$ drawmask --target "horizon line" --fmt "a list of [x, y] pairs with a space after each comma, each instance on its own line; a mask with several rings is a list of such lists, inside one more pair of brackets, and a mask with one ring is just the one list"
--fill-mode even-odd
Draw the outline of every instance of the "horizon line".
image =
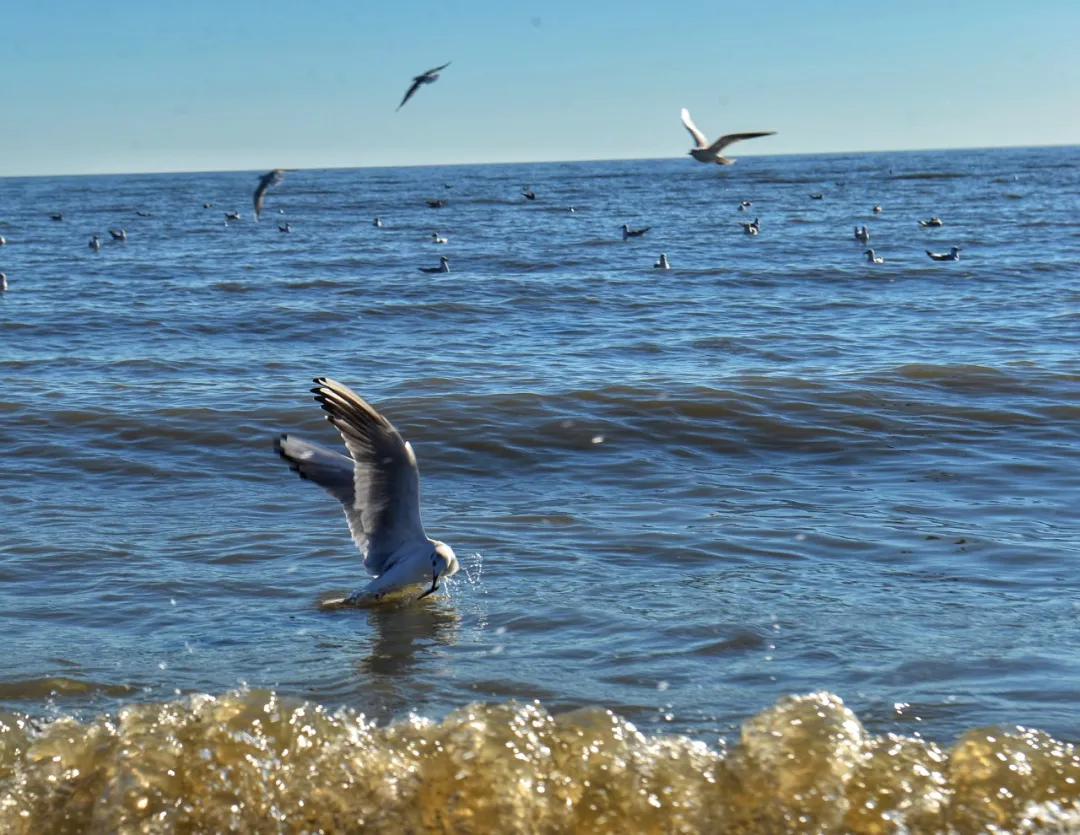
[[[681, 154], [677, 156], [649, 157], [607, 157], [486, 162], [412, 163], [389, 165], [353, 165], [324, 167], [314, 166], [310, 167], [298, 166], [293, 170], [302, 171], [338, 171], [391, 169], [406, 168], [439, 168], [487, 166], [572, 164], [602, 162], [652, 162], [681, 159], [685, 156]], [[1080, 148], [1079, 143], [1051, 143], [1031, 145], [989, 145], [888, 149], [876, 150], [872, 149], [770, 154], [766, 153], [743, 153], [740, 158], [775, 158], [860, 155], [865, 154], [895, 154], [1000, 150], [1020, 150], [1054, 148]], [[230, 168], [151, 170], [64, 173], [0, 174], [0, 180], [73, 177], [135, 176], [155, 176], [175, 174], [210, 174], [260, 172], [269, 169], [261, 168]]]

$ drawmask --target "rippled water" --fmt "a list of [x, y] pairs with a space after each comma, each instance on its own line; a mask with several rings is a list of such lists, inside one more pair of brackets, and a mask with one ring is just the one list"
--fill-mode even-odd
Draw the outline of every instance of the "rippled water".
[[[1075, 148], [746, 159], [722, 169], [672, 161], [293, 172], [269, 194], [263, 224], [250, 222], [251, 173], [0, 180], [0, 266], [11, 288], [0, 300], [0, 611], [7, 650], [0, 658], [0, 705], [11, 711], [0, 734], [0, 815], [43, 797], [30, 764], [60, 728], [88, 748], [105, 733], [152, 773], [158, 735], [126, 737], [125, 718], [265, 707], [265, 697], [347, 709], [329, 735], [340, 748], [377, 720], [380, 746], [428, 717], [424, 739], [442, 739], [472, 700], [499, 741], [525, 713], [576, 729], [581, 708], [605, 708], [635, 726], [634, 760], [656, 770], [671, 745], [697, 781], [715, 774], [719, 735], [733, 741], [784, 709], [784, 696], [822, 689], [837, 694], [859, 719], [859, 757], [894, 734], [950, 746], [980, 726], [1024, 724], [1065, 739], [1080, 739], [1080, 599], [1073, 569], [1080, 548], [1079, 169]], [[381, 408], [417, 449], [428, 533], [452, 544], [464, 567], [442, 597], [369, 611], [320, 612], [319, 598], [360, 584], [362, 569], [339, 510], [322, 492], [288, 472], [270, 445], [281, 430], [337, 443], [306, 390], [313, 375], [341, 378]], [[811, 771], [851, 787], [853, 759], [829, 755]], [[865, 223], [884, 265], [867, 265], [851, 227]], [[128, 781], [102, 753], [87, 787]], [[129, 241], [90, 252], [86, 239], [125, 226]], [[933, 263], [923, 251], [963, 247], [960, 263]], [[955, 791], [957, 745], [945, 757], [944, 796]], [[821, 795], [834, 816], [846, 814], [834, 786]], [[1040, 777], [1021, 800], [1051, 801]], [[761, 235], [744, 236], [738, 222], [760, 216]], [[447, 254], [450, 275], [418, 273]], [[621, 223], [651, 231], [624, 244]], [[297, 782], [312, 808], [328, 799]], [[246, 219], [225, 227], [222, 212], [236, 208]], [[554, 826], [585, 826], [586, 818], [551, 818]], [[946, 221], [939, 230], [916, 224], [934, 214]], [[568, 770], [569, 787], [596, 779]], [[674, 269], [650, 269], [664, 251]]]

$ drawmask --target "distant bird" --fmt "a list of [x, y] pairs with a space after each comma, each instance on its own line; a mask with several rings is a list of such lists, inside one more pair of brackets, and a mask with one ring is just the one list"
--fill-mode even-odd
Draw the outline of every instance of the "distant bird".
[[531, 190], [527, 190], [522, 192], [524, 197], [529, 200], [536, 200], [536, 194]]
[[868, 249], [865, 253], [867, 257], [867, 262], [874, 264], [880, 264], [884, 263], [884, 258], [875, 255], [875, 251], [872, 249]]
[[960, 247], [952, 246], [949, 253], [935, 253], [930, 251], [926, 251], [926, 254], [932, 259], [936, 261], [959, 261], [960, 259], [959, 255]]
[[283, 225], [278, 224], [279, 231], [283, 233], [287, 233], [291, 232], [291, 224], [287, 222]]
[[449, 66], [451, 62], [429, 70], [414, 78], [401, 103], [396, 110], [400, 110], [422, 85], [434, 83], [439, 77], [438, 73]]
[[874, 214], [878, 214], [882, 212], [882, 207], [879, 205], [875, 205], [873, 208], [873, 212]]
[[670, 269], [666, 254], [661, 253], [658, 261], [654, 263], [654, 269], [663, 269], [665, 270]]
[[920, 220], [918, 224], [922, 227], [939, 227], [943, 226], [943, 222], [940, 218], [936, 217], [932, 217], [928, 220]]
[[60, 213], [49, 214], [51, 220], [56, 221], [61, 221], [64, 219], [64, 215], [62, 212]]
[[575, 211], [576, 211], [574, 206], [568, 206], [567, 208], [567, 212], [570, 213], [575, 213]]
[[417, 268], [422, 272], [431, 274], [438, 273], [450, 273], [448, 257], [444, 256], [440, 256], [440, 265], [436, 267], [425, 267]]
[[203, 206], [204, 209], [212, 208], [214, 204], [210, 203], [204, 203]]
[[342, 504], [353, 538], [363, 554], [365, 569], [376, 578], [336, 604], [356, 603], [413, 585], [431, 586], [416, 599], [425, 597], [439, 589], [438, 581], [457, 572], [459, 564], [451, 547], [426, 535], [421, 519], [419, 475], [414, 451], [386, 418], [349, 388], [331, 379], [318, 377], [311, 392], [343, 439], [348, 456], [285, 433], [274, 443], [278, 453], [300, 477], [314, 482]]
[[437, 244], [444, 244], [448, 243], [448, 239], [444, 237], [440, 237], [437, 231], [432, 233], [431, 242]]
[[7, 279], [6, 274], [0, 272], [0, 293], [7, 291], [8, 287]]
[[452, 185], [454, 184], [444, 183], [444, 188], [447, 189], [451, 189], [455, 186]]
[[151, 217], [153, 213], [146, 211], [137, 210], [136, 215], [140, 217]]
[[281, 182], [286, 172], [296, 170], [294, 169], [282, 169], [278, 168], [266, 173], [259, 178], [258, 184], [253, 196], [254, 217], [257, 222], [263, 206], [266, 191], [272, 186]]
[[857, 226], [854, 227], [854, 239], [859, 242], [865, 245], [870, 240], [870, 235], [867, 227], [864, 224], [861, 228]]
[[725, 158], [721, 153], [723, 149], [735, 142], [748, 139], [774, 135], [775, 131], [732, 134], [722, 136], [711, 144], [693, 122], [688, 109], [682, 108], [681, 113], [682, 123], [696, 142], [696, 147], [687, 152], [696, 160], [703, 163], [731, 164], [736, 160]]
[[2, 236], [0, 236], [0, 246], [6, 245], [6, 240], [7, 239]]
[[111, 236], [114, 241], [126, 241], [127, 237], [126, 234], [126, 230], [122, 229], [118, 231], [110, 228], [109, 232]]
[[100, 250], [101, 246], [100, 240], [96, 234], [90, 238], [88, 245], [91, 250], [96, 251]]
[[810, 198], [816, 200], [822, 200], [824, 196], [823, 193], [812, 193], [811, 195], [810, 193]]
[[752, 201], [742, 201], [739, 207], [739, 211], [745, 211], [752, 205]]
[[623, 224], [621, 228], [624, 241], [634, 238], [644, 236], [648, 232], [651, 227], [646, 227], [635, 230], [630, 230], [627, 224]]
[[743, 222], [742, 225], [745, 233], [752, 236], [758, 235], [760, 231], [760, 222], [758, 217], [752, 222]]
[[425, 201], [429, 208], [441, 208], [446, 205], [446, 201], [441, 199], [431, 200], [430, 199]]
[[226, 222], [233, 220], [237, 221], [241, 220], [240, 212], [224, 212]]
[[383, 224], [379, 217], [375, 217], [372, 223], [373, 226], [377, 228], [382, 228]]

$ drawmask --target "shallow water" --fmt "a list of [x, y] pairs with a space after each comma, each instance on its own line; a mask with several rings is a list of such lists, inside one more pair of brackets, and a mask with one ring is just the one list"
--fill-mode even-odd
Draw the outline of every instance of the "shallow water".
[[[840, 696], [872, 737], [918, 734], [945, 747], [977, 726], [1023, 724], [1065, 739], [1080, 739], [1080, 608], [1073, 568], [1080, 546], [1080, 371], [1077, 367], [1080, 167], [1073, 148], [747, 159], [718, 171], [683, 160], [506, 166], [294, 172], [269, 193], [262, 224], [249, 219], [253, 173], [0, 180], [0, 266], [11, 288], [0, 300], [0, 612], [8, 650], [0, 659], [0, 706], [39, 723], [58, 718], [89, 738], [105, 719], [144, 704], [180, 705], [245, 684], [385, 723], [415, 714], [437, 721], [468, 702], [540, 701], [545, 717], [592, 706], [611, 710], [659, 747], [675, 732], [716, 745], [786, 695], [824, 689]], [[319, 598], [358, 586], [362, 569], [339, 510], [322, 492], [289, 473], [270, 446], [281, 430], [336, 444], [306, 390], [313, 375], [336, 376], [381, 407], [418, 452], [428, 533], [452, 544], [464, 566], [442, 597], [374, 611], [320, 612]], [[851, 228], [865, 223], [884, 265], [867, 265]], [[125, 226], [129, 240], [91, 253], [86, 239]], [[960, 263], [933, 263], [922, 250], [963, 246]], [[451, 259], [450, 275], [420, 275], [442, 253]], [[618, 226], [652, 227], [643, 239], [622, 243]], [[744, 236], [738, 222], [758, 216], [763, 233]], [[235, 208], [246, 218], [226, 228], [222, 212]], [[946, 221], [940, 230], [917, 227], [932, 214]], [[450, 239], [444, 247], [426, 242], [434, 228]], [[650, 269], [666, 251], [672, 271]]]

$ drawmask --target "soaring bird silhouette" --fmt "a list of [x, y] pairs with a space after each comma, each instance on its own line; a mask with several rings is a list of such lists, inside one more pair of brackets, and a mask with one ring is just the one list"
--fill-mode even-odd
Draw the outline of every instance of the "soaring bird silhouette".
[[689, 111], [683, 107], [681, 111], [681, 119], [684, 126], [694, 139], [697, 145], [688, 152], [695, 160], [705, 163], [730, 164], [736, 160], [724, 157], [721, 152], [729, 145], [738, 141], [766, 136], [774, 135], [775, 131], [741, 133], [724, 135], [710, 144], [704, 135], [696, 126], [692, 120]]
[[400, 110], [422, 85], [434, 83], [439, 77], [438, 73], [449, 66], [451, 62], [429, 70], [413, 78], [412, 84], [407, 91], [401, 103], [396, 110]]
[[297, 169], [282, 169], [278, 168], [271, 171], [261, 176], [253, 197], [254, 213], [255, 220], [258, 221], [263, 205], [266, 192], [272, 186], [281, 182], [286, 172], [291, 171], [295, 171]]

